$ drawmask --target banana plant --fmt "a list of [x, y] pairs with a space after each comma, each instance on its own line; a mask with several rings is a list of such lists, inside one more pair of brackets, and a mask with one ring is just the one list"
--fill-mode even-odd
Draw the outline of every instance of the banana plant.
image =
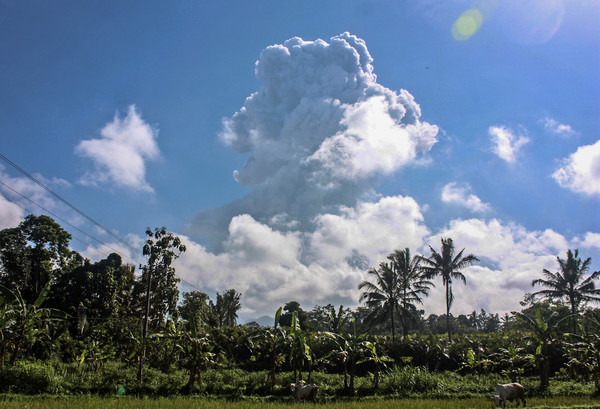
[[21, 351], [24, 346], [31, 346], [40, 340], [44, 335], [48, 335], [48, 325], [51, 323], [64, 320], [69, 316], [65, 312], [51, 308], [42, 308], [41, 306], [45, 300], [53, 282], [49, 281], [41, 291], [33, 304], [28, 304], [21, 294], [19, 290], [12, 291], [6, 287], [0, 285], [0, 319], [3, 348], [7, 348], [3, 352], [3, 357], [10, 351], [12, 351], [10, 365], [14, 365]]
[[201, 383], [201, 376], [203, 371], [213, 366], [218, 365], [217, 360], [217, 354], [214, 352], [215, 346], [207, 336], [201, 332], [195, 320], [190, 320], [190, 330], [182, 333], [182, 340], [180, 344], [186, 358], [188, 368], [190, 372], [190, 376], [187, 384], [184, 389], [188, 392], [191, 392], [197, 380]]
[[462, 368], [469, 372], [476, 373], [486, 372], [495, 365], [491, 359], [485, 358], [483, 351], [477, 351], [471, 348], [467, 350], [464, 362], [462, 364]]
[[292, 312], [292, 319], [289, 336], [290, 338], [291, 344], [289, 359], [294, 371], [294, 382], [298, 382], [298, 370], [300, 373], [300, 380], [302, 377], [302, 370], [307, 364], [309, 368], [308, 382], [310, 382], [311, 371], [313, 359], [312, 351], [307, 341], [306, 336], [301, 329], [297, 311]]
[[[599, 333], [600, 327], [600, 314], [594, 311], [589, 311], [584, 317], [589, 325], [581, 326], [582, 334], [570, 334], [572, 340], [569, 346], [570, 359], [567, 365], [568, 370], [577, 371], [583, 374], [586, 379], [590, 374], [594, 380], [595, 388], [595, 395], [600, 396], [600, 337]], [[587, 328], [590, 324], [592, 328]]]
[[337, 314], [334, 307], [331, 307], [329, 311], [329, 316], [331, 332], [340, 334], [347, 323], [350, 316], [348, 312], [348, 309], [344, 309], [342, 305], [340, 305]]
[[[356, 365], [367, 349], [366, 333], [356, 335], [356, 327], [354, 319], [353, 322], [353, 334], [349, 334], [345, 336], [330, 332], [323, 332], [322, 336], [332, 342], [332, 349], [330, 353], [325, 356], [325, 360], [333, 358], [342, 363], [344, 374], [344, 388], [352, 394], [354, 394], [354, 381], [356, 370]], [[348, 385], [348, 374], [351, 382]]]
[[508, 367], [502, 369], [501, 373], [509, 378], [511, 382], [519, 382], [520, 379], [525, 373], [526, 368], [535, 366], [535, 356], [525, 352], [525, 348], [523, 348], [508, 346], [508, 348], [500, 348], [498, 353], [494, 355], [496, 361], [505, 363]]
[[369, 363], [373, 364], [375, 368], [373, 376], [373, 383], [374, 389], [378, 389], [380, 376], [380, 373], [386, 369], [387, 367], [386, 363], [390, 363], [395, 361], [387, 355], [379, 355], [377, 352], [377, 346], [375, 342], [365, 341], [363, 344], [365, 355], [365, 357], [357, 362], [357, 365], [365, 363]]
[[530, 331], [529, 339], [535, 348], [535, 360], [540, 376], [540, 382], [539, 389], [544, 392], [549, 386], [550, 367], [552, 351], [557, 347], [560, 341], [558, 337], [558, 325], [566, 319], [571, 318], [569, 316], [558, 319], [558, 315], [555, 311], [546, 319], [542, 314], [541, 309], [537, 308], [535, 312], [535, 319], [519, 312], [514, 312], [515, 316], [525, 323]]
[[289, 348], [291, 338], [285, 329], [279, 326], [279, 323], [282, 312], [282, 307], [279, 307], [275, 315], [274, 323], [273, 327], [261, 328], [250, 333], [247, 338], [251, 350], [253, 354], [252, 359], [257, 360], [261, 358], [268, 360], [269, 370], [269, 375], [272, 388], [276, 385], [276, 373], [278, 368], [284, 364], [286, 355], [285, 351]]

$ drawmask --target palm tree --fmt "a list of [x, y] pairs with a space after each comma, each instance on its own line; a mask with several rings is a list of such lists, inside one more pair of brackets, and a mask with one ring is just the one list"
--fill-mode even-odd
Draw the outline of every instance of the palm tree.
[[360, 297], [360, 302], [364, 301], [371, 312], [364, 320], [371, 323], [380, 323], [386, 321], [388, 313], [391, 317], [392, 333], [392, 339], [395, 340], [395, 329], [394, 312], [399, 310], [400, 290], [398, 283], [398, 276], [390, 264], [381, 262], [378, 269], [371, 268], [367, 273], [375, 277], [375, 283], [368, 281], [361, 282], [358, 287], [359, 290], [364, 290]]
[[600, 275], [600, 271], [595, 272], [586, 277], [586, 275], [591, 263], [591, 257], [583, 261], [579, 257], [577, 248], [573, 253], [569, 248], [566, 261], [557, 256], [560, 271], [553, 273], [545, 269], [543, 271], [544, 278], [533, 280], [531, 286], [540, 285], [548, 288], [532, 294], [534, 296], [539, 295], [545, 298], [561, 300], [566, 298], [570, 304], [571, 310], [571, 315], [572, 331], [576, 334], [576, 315], [581, 304], [590, 301], [600, 301], [600, 289], [597, 289], [594, 282]]
[[408, 330], [406, 318], [416, 310], [414, 303], [423, 304], [422, 296], [427, 296], [433, 283], [426, 278], [420, 265], [421, 261], [420, 257], [416, 255], [412, 258], [409, 247], [403, 250], [397, 250], [388, 256], [391, 263], [392, 268], [397, 275], [397, 279], [400, 292], [400, 317], [403, 330], [403, 338], [406, 338]]
[[421, 262], [427, 265], [422, 268], [426, 278], [432, 278], [439, 275], [442, 277], [442, 281], [446, 288], [446, 310], [447, 330], [449, 341], [451, 341], [450, 322], [450, 308], [454, 298], [452, 291], [452, 283], [453, 279], [459, 279], [466, 285], [466, 279], [461, 270], [479, 260], [472, 254], [463, 257], [464, 248], [455, 257], [455, 250], [453, 241], [450, 237], [446, 239], [441, 239], [442, 246], [440, 254], [430, 246], [431, 254], [430, 258], [420, 257]]
[[235, 326], [238, 318], [237, 312], [241, 307], [240, 301], [241, 293], [237, 293], [235, 289], [229, 289], [222, 294], [218, 293], [216, 303], [209, 301], [209, 309], [213, 312], [217, 327], [218, 326]]

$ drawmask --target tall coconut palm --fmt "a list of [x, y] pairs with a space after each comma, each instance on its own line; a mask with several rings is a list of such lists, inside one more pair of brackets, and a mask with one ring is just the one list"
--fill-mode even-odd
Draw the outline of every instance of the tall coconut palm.
[[466, 279], [461, 270], [478, 260], [475, 256], [471, 254], [463, 256], [464, 248], [456, 255], [453, 240], [450, 238], [445, 239], [441, 238], [442, 247], [439, 253], [430, 246], [431, 254], [430, 258], [420, 257], [421, 262], [427, 265], [422, 268], [426, 278], [432, 278], [441, 275], [443, 284], [446, 288], [446, 324], [449, 341], [451, 341], [450, 320], [450, 308], [454, 298], [452, 291], [452, 280], [457, 279], [466, 284]]
[[386, 321], [389, 314], [392, 327], [392, 337], [395, 341], [395, 326], [394, 313], [399, 310], [400, 290], [398, 283], [398, 276], [390, 264], [381, 262], [378, 269], [372, 268], [367, 273], [375, 278], [375, 282], [365, 281], [361, 282], [358, 286], [359, 290], [364, 290], [360, 297], [360, 302], [364, 301], [371, 312], [365, 319], [369, 323], [380, 323]]
[[423, 304], [422, 297], [428, 295], [430, 289], [434, 284], [426, 278], [420, 265], [421, 261], [420, 256], [416, 255], [412, 258], [409, 247], [402, 250], [397, 250], [388, 256], [392, 268], [397, 276], [397, 283], [399, 287], [399, 294], [400, 298], [399, 307], [401, 313], [400, 318], [403, 331], [403, 337], [406, 338], [408, 332], [407, 319], [416, 309], [415, 304]]
[[229, 289], [222, 294], [218, 293], [216, 303], [209, 301], [209, 307], [213, 314], [217, 327], [226, 326], [235, 326], [238, 318], [237, 312], [241, 307], [240, 301], [241, 293], [237, 293], [235, 289]]
[[566, 260], [557, 257], [560, 271], [553, 273], [545, 269], [543, 271], [544, 278], [537, 279], [532, 281], [531, 286], [541, 285], [547, 288], [534, 293], [531, 295], [558, 300], [566, 299], [570, 305], [571, 309], [571, 317], [572, 331], [576, 333], [576, 316], [582, 303], [593, 301], [600, 301], [600, 289], [597, 289], [594, 282], [600, 275], [600, 271], [596, 271], [586, 277], [586, 274], [589, 269], [591, 262], [591, 258], [582, 261], [579, 257], [577, 248], [573, 253], [569, 248]]

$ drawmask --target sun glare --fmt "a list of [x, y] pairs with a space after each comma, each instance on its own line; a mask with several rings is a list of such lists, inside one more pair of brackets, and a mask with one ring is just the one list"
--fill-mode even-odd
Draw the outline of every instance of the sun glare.
[[462, 13], [460, 17], [457, 19], [452, 27], [452, 34], [456, 41], [464, 41], [468, 39], [478, 31], [481, 26], [483, 22], [483, 17], [480, 11], [476, 9], [469, 9]]

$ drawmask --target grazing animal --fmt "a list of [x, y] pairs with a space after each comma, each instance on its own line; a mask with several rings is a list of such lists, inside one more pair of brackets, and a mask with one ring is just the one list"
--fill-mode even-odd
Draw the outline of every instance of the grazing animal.
[[292, 383], [290, 385], [290, 389], [292, 393], [296, 398], [298, 402], [305, 401], [309, 399], [316, 403], [316, 401], [318, 390], [317, 386], [314, 384], [309, 384], [305, 385]]
[[526, 404], [524, 393], [524, 388], [521, 384], [517, 383], [511, 383], [509, 384], [498, 384], [496, 389], [496, 393], [493, 398], [497, 407], [499, 407], [501, 403], [504, 408], [507, 401], [517, 400], [517, 407], [522, 402], [524, 408]]

